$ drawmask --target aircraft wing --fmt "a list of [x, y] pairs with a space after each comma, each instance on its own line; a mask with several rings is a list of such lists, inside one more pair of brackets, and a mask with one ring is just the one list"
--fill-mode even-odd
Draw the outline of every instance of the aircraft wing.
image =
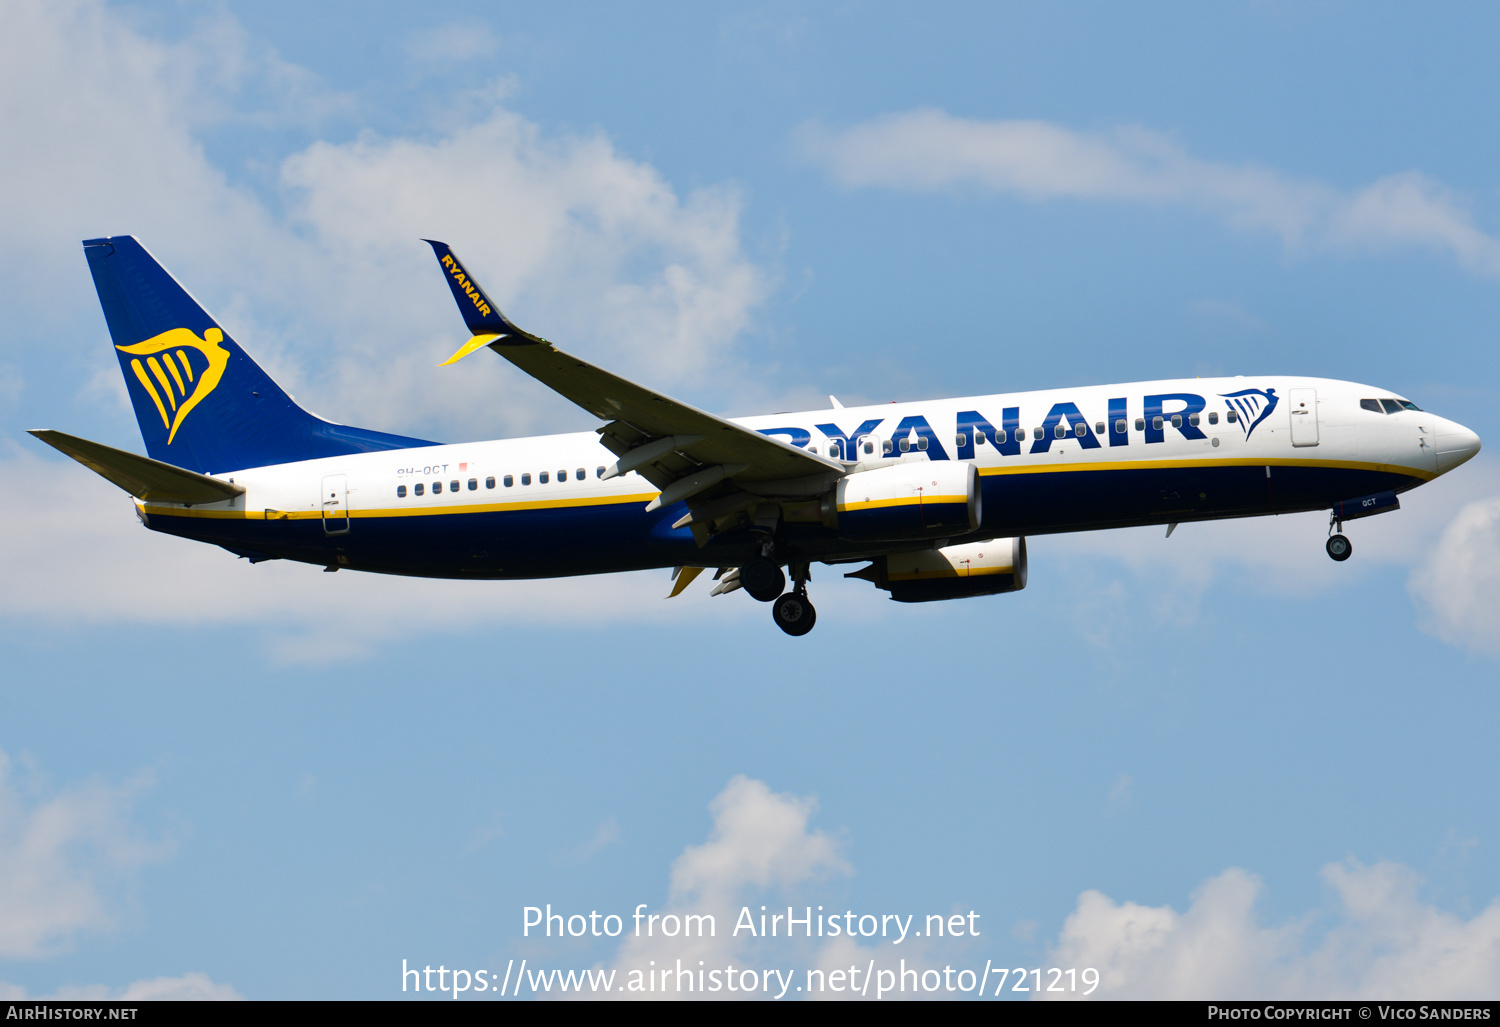
[[59, 450], [141, 500], [189, 504], [205, 504], [231, 500], [247, 491], [243, 487], [146, 457], [53, 430], [35, 429], [28, 433]]
[[622, 474], [634, 469], [663, 492], [652, 509], [686, 499], [694, 511], [706, 504], [722, 509], [737, 491], [748, 494], [742, 508], [761, 495], [813, 495], [844, 474], [843, 464], [754, 431], [630, 381], [557, 349], [551, 342], [516, 327], [483, 292], [445, 244], [426, 239], [433, 248], [473, 337], [445, 363], [453, 363], [479, 348], [488, 347], [563, 396], [607, 423], [599, 430], [604, 445], [620, 458], [612, 470]]

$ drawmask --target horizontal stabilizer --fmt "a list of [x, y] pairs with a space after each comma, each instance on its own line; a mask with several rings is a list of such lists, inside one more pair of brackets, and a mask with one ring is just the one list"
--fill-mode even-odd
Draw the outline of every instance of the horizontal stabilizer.
[[36, 429], [28, 433], [74, 459], [142, 501], [193, 504], [205, 504], [231, 500], [245, 492], [245, 488], [153, 459], [52, 430]]

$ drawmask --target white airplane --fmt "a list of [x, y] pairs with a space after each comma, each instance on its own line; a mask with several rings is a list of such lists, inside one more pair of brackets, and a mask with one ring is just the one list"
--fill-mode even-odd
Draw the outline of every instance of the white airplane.
[[593, 432], [444, 445], [327, 422], [298, 407], [132, 236], [83, 243], [149, 458], [47, 429], [30, 432], [132, 494], [138, 518], [150, 529], [219, 545], [253, 563], [278, 557], [338, 569], [446, 578], [533, 578], [675, 567], [674, 597], [705, 569], [716, 569], [714, 596], [741, 589], [772, 607], [775, 623], [790, 635], [806, 634], [817, 616], [806, 592], [812, 564], [867, 564], [853, 573], [905, 603], [1020, 591], [1027, 582], [1026, 536], [1062, 532], [1181, 522], [1329, 509], [1328, 555], [1339, 561], [1352, 553], [1342, 522], [1399, 509], [1398, 495], [1457, 467], [1480, 450], [1477, 434], [1385, 390], [1343, 381], [1279, 376], [1171, 380], [892, 404], [729, 419], [702, 411], [594, 366], [511, 324], [444, 243], [430, 242], [472, 336], [446, 363], [488, 347], [604, 422]]

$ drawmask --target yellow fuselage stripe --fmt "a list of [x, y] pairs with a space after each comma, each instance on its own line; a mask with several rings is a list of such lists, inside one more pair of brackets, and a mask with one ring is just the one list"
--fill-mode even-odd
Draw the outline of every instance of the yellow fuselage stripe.
[[1223, 466], [1291, 466], [1364, 470], [1405, 475], [1430, 481], [1438, 476], [1436, 472], [1403, 465], [1355, 461], [1288, 458], [1212, 458], [1184, 459], [1167, 458], [1158, 460], [1081, 462], [1050, 464], [1039, 463], [980, 467], [978, 471], [980, 475], [994, 475], [1096, 471], [1186, 468], [1192, 467], [1203, 468]]
[[[1435, 472], [1403, 465], [1351, 461], [1275, 458], [1219, 458], [1191, 460], [1173, 459], [1087, 463], [1013, 465], [980, 467], [980, 475], [991, 475], [1115, 471], [1227, 466], [1292, 466], [1364, 470], [1430, 480], [1437, 476]], [[415, 517], [573, 508], [592, 506], [644, 504], [657, 497], [657, 492], [619, 496], [582, 497], [516, 502], [433, 506], [417, 505], [371, 509], [356, 509], [340, 515], [361, 518]], [[146, 512], [182, 517], [264, 519], [264, 509], [244, 510], [206, 509], [142, 504]], [[967, 496], [937, 496], [888, 499], [840, 506], [840, 512], [906, 505], [967, 503]], [[322, 519], [322, 510], [276, 510], [273, 519]]]

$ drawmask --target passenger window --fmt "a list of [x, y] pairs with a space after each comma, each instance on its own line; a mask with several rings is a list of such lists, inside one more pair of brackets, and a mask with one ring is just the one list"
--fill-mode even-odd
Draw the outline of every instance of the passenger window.
[[496, 480], [494, 476], [490, 476], [485, 479], [485, 485], [486, 489], [494, 489], [496, 486]]
[[528, 472], [526, 472], [521, 475], [521, 482], [522, 486], [529, 486], [532, 482], [532, 475]]
[[602, 464], [596, 468], [596, 477], [602, 478], [606, 469]]
[[460, 483], [458, 480], [454, 480], [449, 483], [449, 491], [456, 493], [460, 490]]
[[504, 487], [509, 488], [514, 486], [514, 479], [512, 475], [506, 474], [502, 480]]
[[1239, 419], [1238, 414], [1235, 410], [1232, 409], [1226, 412], [1226, 419], [1229, 424], [1237, 423]]
[[962, 448], [970, 444], [970, 437], [965, 433], [956, 434], [955, 443], [958, 448]]
[[924, 436], [918, 438], [917, 447], [920, 451], [926, 451], [929, 447], [929, 439]]
[[1080, 423], [1075, 426], [1074, 434], [1081, 438], [1088, 434], [1088, 426], [1084, 423]]
[[1115, 433], [1124, 434], [1127, 432], [1127, 421], [1124, 419], [1117, 419], [1115, 422], [1114, 429]]
[[1035, 427], [1033, 430], [1033, 439], [1040, 440], [1044, 438], [1044, 429], [1041, 427]]
[[1164, 424], [1164, 420], [1162, 416], [1154, 416], [1152, 425], [1153, 429], [1159, 431], [1163, 429]]
[[1360, 399], [1360, 407], [1365, 410], [1377, 413], [1382, 413], [1384, 412], [1379, 401], [1375, 399]]
[[557, 474], [557, 478], [558, 482], [566, 482], [568, 479], [566, 469], [560, 469]]
[[577, 468], [575, 474], [575, 480], [580, 482], [586, 479], [586, 470], [583, 468]]
[[549, 472], [539, 472], [538, 477], [538, 484], [545, 484], [549, 483]]
[[1183, 421], [1181, 414], [1175, 414], [1171, 416], [1171, 422], [1174, 428], [1181, 428]]
[[882, 441], [882, 454], [890, 454], [893, 450], [893, 446], [891, 440], [887, 439]]
[[415, 496], [422, 496], [424, 493], [424, 486], [422, 483], [418, 483], [413, 486], [413, 492]]
[[[1008, 439], [1007, 429], [995, 429], [995, 441], [996, 445], [1003, 445]], [[1019, 432], [1018, 434], [1018, 442], [1019, 440]]]
[[1143, 418], [1137, 418], [1135, 421], [1135, 431], [1144, 431], [1145, 427], [1145, 422]]
[[472, 491], [478, 489], [478, 483], [477, 479], [472, 478], [468, 480], [467, 485], [468, 489]]
[[1218, 412], [1210, 412], [1208, 416], [1208, 421], [1210, 425], [1216, 425], [1219, 420]]
[[1059, 439], [1064, 438], [1067, 433], [1067, 427], [1063, 424], [1059, 423], [1054, 428], [1054, 436]]
[[1401, 411], [1401, 405], [1396, 399], [1382, 399], [1381, 403], [1383, 406], [1386, 414], [1393, 414]]
[[908, 452], [910, 449], [910, 442], [909, 438], [903, 438], [899, 440], [899, 449], [903, 452]]
[[434, 495], [439, 494], [443, 491], [443, 484], [439, 481], [432, 482], [432, 492]]
[[868, 455], [873, 454], [874, 450], [874, 443], [867, 438], [863, 445], [863, 452]]
[[1200, 423], [1200, 415], [1197, 413], [1193, 413], [1189, 415], [1188, 420], [1189, 424], [1193, 426], [1198, 426]]
[[407, 487], [404, 485], [398, 485], [396, 490], [397, 498], [405, 498], [407, 494]]
[[1105, 422], [1099, 420], [1094, 427], [1094, 433], [1097, 435], [1101, 435], [1105, 434], [1106, 430]]

